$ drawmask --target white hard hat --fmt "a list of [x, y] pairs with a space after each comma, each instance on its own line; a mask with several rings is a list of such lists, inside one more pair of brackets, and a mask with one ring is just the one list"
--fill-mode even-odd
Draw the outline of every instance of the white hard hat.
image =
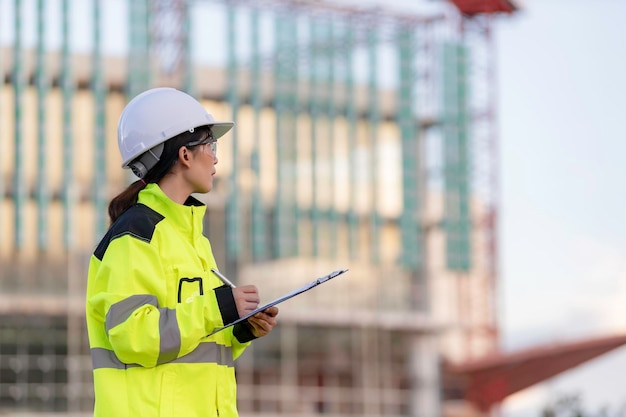
[[126, 106], [121, 114], [118, 126], [118, 146], [123, 160], [122, 167], [126, 169], [130, 167], [138, 177], [143, 178], [148, 170], [154, 166], [158, 161], [163, 149], [163, 143], [169, 139], [185, 131], [192, 131], [197, 127], [210, 125], [213, 137], [217, 139], [229, 131], [233, 126], [234, 122], [218, 122], [204, 108], [198, 101], [189, 95], [173, 88], [162, 87], [148, 90], [134, 97]]

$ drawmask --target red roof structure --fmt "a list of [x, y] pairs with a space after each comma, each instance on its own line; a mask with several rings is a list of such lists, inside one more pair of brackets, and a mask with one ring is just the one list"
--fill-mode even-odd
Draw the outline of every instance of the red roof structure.
[[461, 364], [447, 366], [445, 372], [456, 379], [464, 382], [463, 390], [465, 399], [473, 404], [479, 409], [485, 411], [489, 410], [492, 406], [501, 402], [508, 396], [577, 366], [587, 361], [626, 344], [626, 335], [619, 335], [585, 340], [571, 343], [550, 345], [528, 349], [517, 352], [496, 354], [487, 358]]
[[470, 16], [487, 13], [496, 13], [500, 12], [511, 13], [519, 9], [512, 0], [448, 0], [457, 7], [462, 14]]

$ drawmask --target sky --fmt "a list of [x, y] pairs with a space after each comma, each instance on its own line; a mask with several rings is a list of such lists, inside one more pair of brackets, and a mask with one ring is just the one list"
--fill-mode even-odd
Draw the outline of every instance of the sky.
[[[626, 143], [622, 121], [626, 103], [626, 24], [626, 2], [618, 0], [525, 0], [523, 11], [499, 22], [496, 33], [499, 92], [501, 207], [500, 261], [501, 307], [505, 346], [512, 349], [538, 344], [626, 332], [626, 223], [622, 220], [626, 201], [626, 176], [622, 170]], [[529, 415], [537, 403], [544, 404], [549, 396], [563, 393], [580, 394], [586, 409], [598, 411], [604, 405], [614, 410], [626, 404], [623, 371], [626, 367], [626, 348], [620, 348], [510, 399], [504, 406], [505, 415]]]

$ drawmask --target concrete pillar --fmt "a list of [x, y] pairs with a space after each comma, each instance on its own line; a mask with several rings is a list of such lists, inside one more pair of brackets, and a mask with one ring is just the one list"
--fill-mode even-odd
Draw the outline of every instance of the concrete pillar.
[[413, 336], [411, 341], [410, 360], [410, 371], [412, 391], [410, 402], [410, 415], [414, 417], [441, 417], [440, 376], [439, 355], [437, 347], [437, 341], [435, 335], [422, 334]]

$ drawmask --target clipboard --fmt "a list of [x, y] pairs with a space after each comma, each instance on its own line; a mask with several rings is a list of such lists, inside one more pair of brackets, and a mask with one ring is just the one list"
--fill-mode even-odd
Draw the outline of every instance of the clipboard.
[[227, 328], [244, 321], [250, 317], [268, 308], [276, 305], [305, 292], [348, 271], [348, 269], [343, 269], [341, 270], [334, 271], [329, 274], [316, 279], [303, 286], [292, 291], [250, 312], [244, 316], [222, 327], [216, 329], [211, 333], [207, 337], [215, 334]]

